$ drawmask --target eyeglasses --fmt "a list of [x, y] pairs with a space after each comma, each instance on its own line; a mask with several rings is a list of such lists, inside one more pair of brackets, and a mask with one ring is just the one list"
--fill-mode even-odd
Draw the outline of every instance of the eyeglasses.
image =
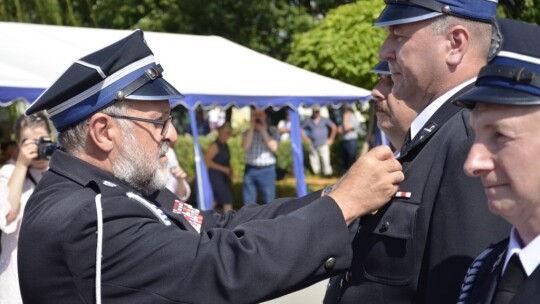
[[169, 125], [171, 124], [172, 117], [170, 114], [167, 119], [163, 120], [157, 120], [142, 118], [129, 116], [125, 116], [106, 114], [111, 117], [119, 119], [126, 119], [128, 120], [146, 122], [162, 126], [161, 135], [161, 136], [165, 136], [168, 130]]

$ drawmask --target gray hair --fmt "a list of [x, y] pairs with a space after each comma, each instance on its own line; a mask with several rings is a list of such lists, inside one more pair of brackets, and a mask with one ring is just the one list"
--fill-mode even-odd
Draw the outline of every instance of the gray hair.
[[459, 25], [463, 26], [469, 30], [472, 38], [471, 42], [480, 57], [487, 59], [488, 54], [491, 41], [492, 24], [483, 22], [475, 21], [458, 17], [448, 15], [444, 15], [439, 17], [431, 19], [432, 21], [430, 25], [431, 30], [434, 35], [442, 35], [446, 34], [448, 30], [455, 26]]
[[[88, 138], [88, 128], [90, 121], [90, 117], [89, 117], [82, 121], [81, 121], [58, 134], [58, 140], [64, 151], [71, 154], [83, 152]], [[111, 115], [126, 115], [131, 106], [130, 100], [124, 100], [119, 102], [115, 102], [100, 111], [100, 112]], [[131, 126], [132, 122], [128, 120], [117, 120], [123, 131], [128, 129], [127, 128]]]

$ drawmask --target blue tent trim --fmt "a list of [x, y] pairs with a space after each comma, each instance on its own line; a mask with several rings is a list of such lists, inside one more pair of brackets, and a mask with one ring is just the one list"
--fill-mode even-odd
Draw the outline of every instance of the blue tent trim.
[[6, 107], [10, 105], [18, 99], [22, 99], [30, 101], [33, 101], [39, 97], [45, 90], [44, 88], [31, 88], [11, 87], [7, 87], [3, 86], [5, 87], [0, 87], [0, 105]]
[[231, 95], [218, 95], [196, 94], [185, 94], [184, 98], [171, 101], [171, 107], [181, 105], [189, 109], [194, 109], [200, 106], [204, 108], [208, 108], [217, 105], [224, 107], [234, 106], [239, 108], [252, 105], [261, 108], [273, 107], [277, 109], [287, 107], [296, 111], [302, 106], [310, 107], [315, 104], [323, 105], [328, 104], [339, 104], [345, 102], [351, 103], [360, 102], [367, 102], [371, 97], [370, 95], [361, 97], [357, 96], [253, 96]]

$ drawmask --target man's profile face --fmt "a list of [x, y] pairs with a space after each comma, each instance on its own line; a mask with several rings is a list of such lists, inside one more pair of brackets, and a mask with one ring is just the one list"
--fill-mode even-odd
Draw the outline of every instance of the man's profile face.
[[471, 176], [480, 177], [487, 197], [489, 209], [513, 224], [522, 221], [529, 217], [533, 212], [537, 213], [540, 205], [540, 137], [537, 132], [540, 127], [540, 106], [514, 106], [477, 104], [472, 113], [470, 123], [475, 132], [475, 140], [464, 166], [465, 172]]
[[[162, 137], [161, 132], [163, 126], [147, 122], [131, 121], [132, 126], [126, 130], [122, 129], [122, 141], [119, 147], [119, 155], [117, 159], [113, 164], [113, 172], [116, 177], [125, 181], [135, 188], [143, 192], [150, 193], [156, 190], [165, 188], [168, 179], [167, 158], [165, 154], [169, 147], [169, 142], [176, 140], [176, 132], [173, 126], [168, 126], [168, 130]], [[129, 111], [129, 116], [157, 120], [165, 120], [170, 114], [170, 110], [168, 101], [134, 101], [132, 107]]]
[[403, 101], [396, 98], [391, 91], [392, 91], [393, 83], [392, 79], [390, 75], [379, 75], [379, 81], [373, 89], [372, 92], [372, 96], [378, 101], [375, 105], [375, 109], [377, 117], [377, 126], [386, 133], [394, 133], [398, 131], [404, 133], [409, 129], [410, 125], [416, 116], [416, 112], [409, 108]]
[[417, 113], [423, 110], [433, 95], [438, 94], [440, 88], [441, 76], [439, 72], [445, 65], [445, 40], [444, 35], [434, 35], [429, 25], [431, 20], [395, 25], [387, 27], [388, 34], [379, 52], [379, 58], [388, 62], [394, 84], [392, 92], [396, 98], [406, 101]]

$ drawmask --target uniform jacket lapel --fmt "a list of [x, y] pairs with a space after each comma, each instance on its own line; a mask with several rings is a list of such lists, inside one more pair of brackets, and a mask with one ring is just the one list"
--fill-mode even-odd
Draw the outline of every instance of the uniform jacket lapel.
[[484, 286], [479, 286], [480, 290], [484, 290], [486, 295], [482, 304], [489, 304], [492, 302], [501, 272], [502, 272], [506, 250], [503, 250], [498, 256], [495, 262], [491, 268], [488, 278], [484, 282]]
[[491, 304], [504, 263], [504, 259], [507, 248], [508, 240], [506, 239], [498, 244], [494, 245], [494, 249], [483, 261], [476, 275], [472, 289], [464, 302], [459, 303], [476, 304]]
[[474, 88], [474, 83], [471, 83], [459, 91], [446, 101], [433, 115], [414, 138], [413, 138], [411, 142], [400, 154], [399, 158], [403, 158], [411, 151], [417, 148], [422, 146], [432, 136], [433, 136], [444, 123], [458, 111], [463, 109], [452, 104], [452, 101], [458, 97]]

